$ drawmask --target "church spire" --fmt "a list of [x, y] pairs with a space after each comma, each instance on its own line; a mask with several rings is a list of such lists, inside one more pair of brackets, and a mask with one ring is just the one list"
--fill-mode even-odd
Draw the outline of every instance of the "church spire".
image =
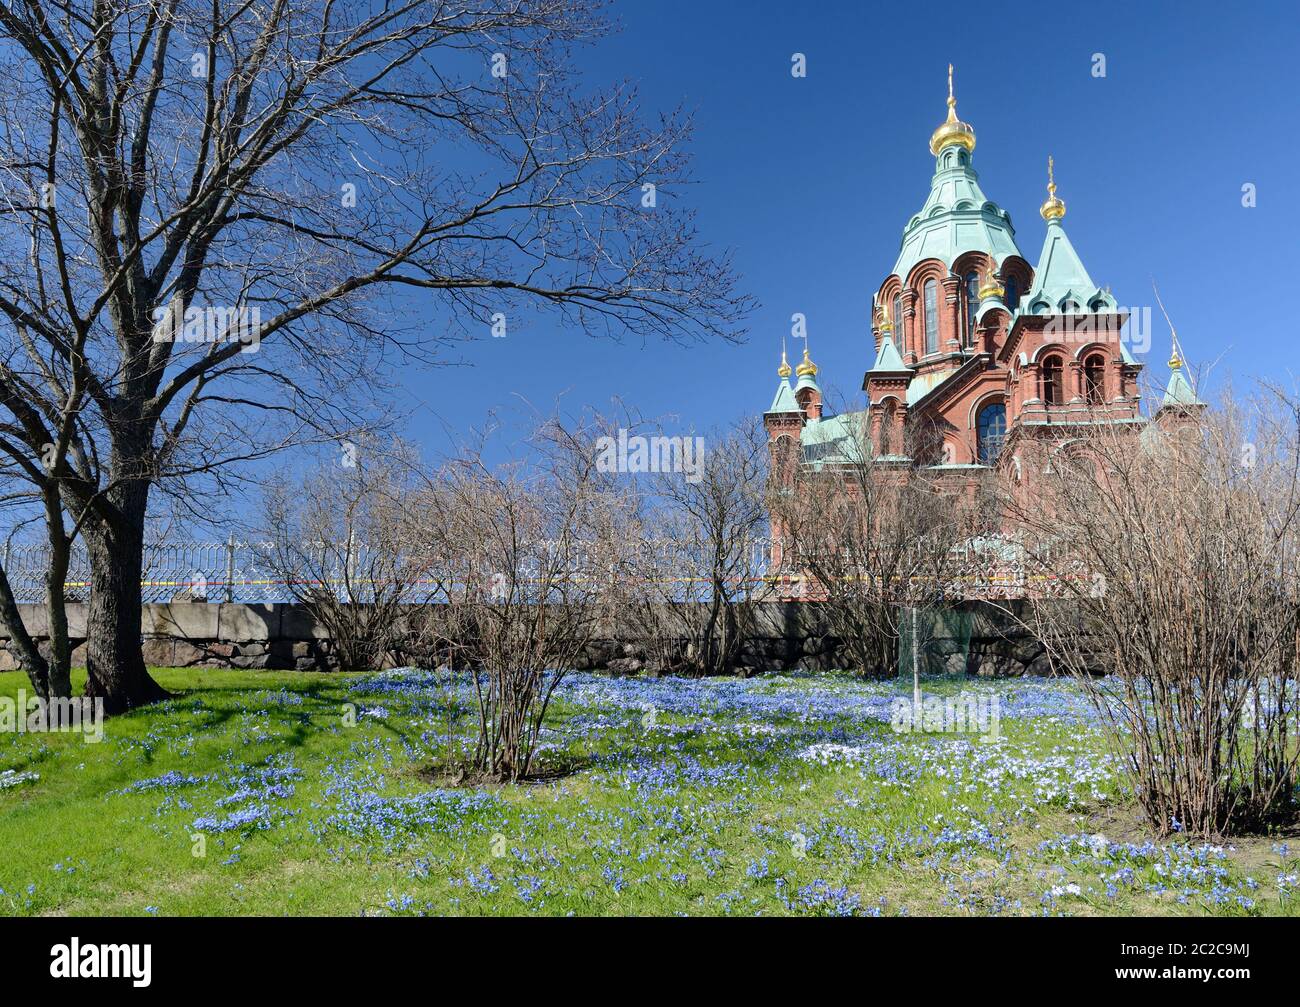
[[1094, 313], [1114, 313], [1118, 303], [1110, 292], [1097, 286], [1091, 278], [1070, 241], [1061, 222], [1066, 210], [1065, 203], [1057, 196], [1054, 175], [1054, 158], [1048, 157], [1048, 199], [1041, 205], [1040, 214], [1047, 223], [1046, 234], [1030, 290], [1024, 299], [1027, 313], [1041, 315]]
[[1169, 365], [1171, 373], [1161, 404], [1161, 410], [1170, 409], [1185, 409], [1201, 407], [1205, 405], [1198, 398], [1192, 384], [1183, 371], [1183, 362], [1175, 337]]
[[953, 67], [951, 62], [948, 66], [948, 96], [947, 101], [948, 111], [946, 120], [933, 133], [930, 142], [931, 153], [936, 156], [946, 147], [953, 145], [959, 145], [972, 152], [976, 142], [973, 126], [959, 120], [956, 111], [956, 101], [953, 91]]
[[1196, 409], [1205, 406], [1197, 397], [1194, 387], [1188, 377], [1183, 371], [1184, 360], [1176, 330], [1166, 310], [1158, 289], [1153, 281], [1153, 292], [1171, 331], [1171, 356], [1168, 363], [1171, 373], [1159, 411], [1170, 409]]
[[788, 379], [792, 373], [792, 369], [788, 362], [784, 338], [782, 340], [782, 352], [781, 363], [777, 371], [779, 377], [783, 379]]
[[1066, 204], [1055, 195], [1057, 187], [1054, 181], [1054, 159], [1049, 154], [1048, 163], [1048, 174], [1049, 180], [1047, 188], [1049, 197], [1042, 205], [1040, 211], [1041, 216], [1048, 222], [1059, 221], [1066, 213]]

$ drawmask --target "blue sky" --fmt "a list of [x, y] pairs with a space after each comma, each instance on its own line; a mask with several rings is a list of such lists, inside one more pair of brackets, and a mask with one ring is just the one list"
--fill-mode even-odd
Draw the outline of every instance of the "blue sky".
[[[743, 288], [759, 300], [745, 346], [596, 341], [539, 317], [501, 339], [486, 338], [460, 347], [465, 366], [408, 371], [402, 377], [414, 407], [410, 432], [434, 449], [445, 447], [447, 434], [483, 423], [491, 410], [606, 407], [617, 396], [649, 416], [676, 416], [700, 429], [764, 410], [772, 398], [781, 337], [795, 311], [804, 313], [823, 387], [855, 404], [871, 352], [870, 296], [894, 264], [902, 227], [925, 199], [933, 166], [927, 138], [945, 114], [946, 64], [954, 62], [959, 113], [977, 129], [974, 165], [987, 195], [1011, 213], [1021, 251], [1034, 264], [1042, 243], [1046, 156], [1055, 156], [1059, 194], [1068, 204], [1065, 228], [1096, 283], [1110, 285], [1121, 305], [1151, 306], [1154, 277], [1206, 396], [1230, 375], [1238, 385], [1260, 376], [1292, 382], [1296, 276], [1291, 260], [1300, 242], [1300, 207], [1294, 179], [1300, 146], [1296, 58], [1300, 51], [1300, 18], [1292, 4], [1145, 3], [1060, 5], [792, 3], [643, 0], [614, 6], [622, 31], [579, 55], [589, 84], [637, 80], [647, 116], [683, 103], [695, 117], [693, 201], [702, 235], [713, 247], [733, 249]], [[1162, 385], [1167, 375], [1168, 331], [1156, 310], [1147, 377]], [[807, 78], [791, 77], [791, 55], [807, 56]], [[1256, 185], [1257, 207], [1241, 206], [1245, 183]], [[1105, 54], [1106, 77], [1093, 77], [1093, 53]]]

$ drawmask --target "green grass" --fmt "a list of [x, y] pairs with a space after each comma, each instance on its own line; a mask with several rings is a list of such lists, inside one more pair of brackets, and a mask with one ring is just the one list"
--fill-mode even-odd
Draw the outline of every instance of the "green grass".
[[[674, 914], [1296, 914], [1300, 842], [1263, 837], [1226, 847], [1150, 839], [1074, 686], [1061, 682], [927, 683], [927, 693], [949, 694], [966, 687], [1002, 703], [1001, 739], [892, 731], [888, 704], [906, 691], [894, 683], [861, 683], [842, 676], [780, 676], [748, 681], [627, 681], [575, 676], [548, 718], [546, 764], [578, 768], [546, 783], [476, 789], [439, 789], [430, 770], [470, 729], [473, 713], [465, 686], [427, 676], [372, 677], [160, 668], [155, 675], [176, 699], [108, 722], [103, 743], [89, 745], [75, 735], [0, 735], [0, 768], [39, 773], [39, 778], [0, 791], [0, 914]], [[0, 673], [0, 695], [15, 695], [25, 679]], [[825, 763], [811, 759], [811, 746], [825, 746]]]

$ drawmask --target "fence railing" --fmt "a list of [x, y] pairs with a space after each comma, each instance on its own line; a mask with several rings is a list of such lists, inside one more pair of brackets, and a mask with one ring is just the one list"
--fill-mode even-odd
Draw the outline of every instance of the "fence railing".
[[[146, 546], [141, 599], [146, 602], [165, 602], [186, 594], [211, 601], [272, 602], [292, 600], [286, 585], [273, 574], [267, 559], [269, 544], [237, 540], [232, 536], [225, 542], [174, 542]], [[3, 563], [17, 602], [43, 602], [50, 547], [42, 543], [7, 543], [3, 550]], [[64, 591], [69, 601], [86, 601], [90, 587], [90, 561], [83, 543], [74, 543]]]
[[[241, 540], [232, 535], [225, 541], [173, 541], [146, 546], [141, 595], [144, 602], [167, 602], [181, 598], [250, 604], [294, 601], [294, 593], [271, 561], [272, 543]], [[1043, 589], [1043, 574], [1034, 575], [1040, 564], [1027, 562], [1023, 549], [1010, 539], [986, 538], [966, 543], [952, 552], [952, 563], [945, 576], [944, 592], [948, 597], [981, 598], [1012, 598]], [[39, 603], [45, 599], [45, 575], [49, 555], [48, 546], [38, 542], [9, 542], [0, 551], [0, 558], [18, 603]], [[773, 560], [773, 542], [760, 538], [752, 544], [747, 573], [749, 581], [779, 581], [778, 594], [793, 598], [805, 597], [798, 571], [781, 569]], [[68, 601], [87, 601], [90, 587], [90, 563], [83, 543], [75, 543], [64, 588]], [[347, 572], [340, 568], [323, 583], [342, 586]]]
[[[166, 602], [182, 598], [250, 604], [295, 601], [294, 594], [271, 560], [272, 543], [260, 541], [244, 541], [231, 536], [224, 542], [202, 541], [165, 542], [146, 547], [141, 592], [143, 602]], [[45, 580], [49, 557], [49, 546], [38, 542], [8, 542], [0, 550], [0, 559], [18, 603], [39, 603], [45, 600]], [[67, 601], [86, 601], [90, 591], [90, 562], [83, 542], [75, 542], [64, 587]], [[749, 577], [761, 580], [771, 566], [771, 545], [765, 538], [754, 542], [749, 559]], [[341, 567], [324, 582], [341, 586], [347, 573]], [[346, 550], [332, 550], [341, 556]]]

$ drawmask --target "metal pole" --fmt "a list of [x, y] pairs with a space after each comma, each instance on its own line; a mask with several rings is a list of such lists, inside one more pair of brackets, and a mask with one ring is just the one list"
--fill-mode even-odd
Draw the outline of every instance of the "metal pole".
[[233, 602], [233, 591], [235, 564], [235, 554], [236, 540], [233, 532], [228, 536], [227, 549], [226, 599], [227, 603]]

